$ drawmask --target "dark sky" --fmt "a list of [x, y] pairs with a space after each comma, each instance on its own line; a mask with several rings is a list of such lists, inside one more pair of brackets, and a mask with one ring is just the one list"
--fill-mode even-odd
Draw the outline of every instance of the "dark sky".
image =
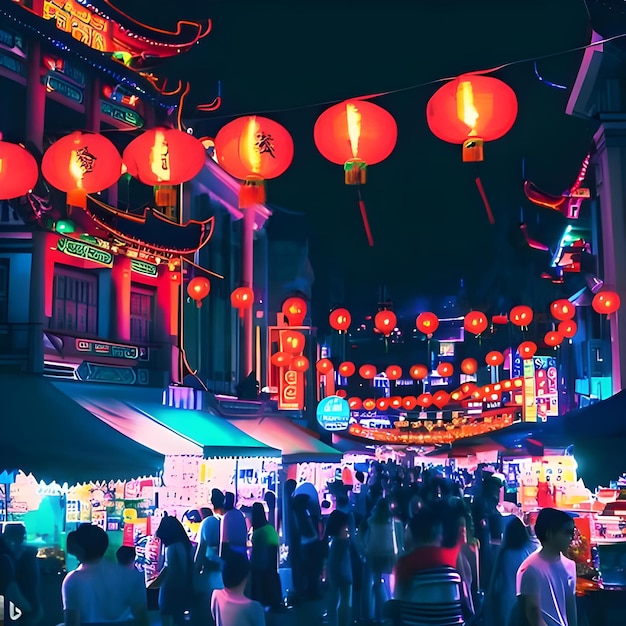
[[[182, 18], [212, 17], [213, 32], [182, 59], [169, 62], [156, 72], [191, 81], [192, 90], [185, 104], [184, 118], [194, 118], [196, 134], [215, 134], [222, 125], [239, 115], [258, 113], [274, 118], [288, 129], [295, 140], [295, 161], [284, 175], [267, 183], [268, 202], [304, 214], [301, 219], [277, 213], [270, 227], [275, 234], [301, 228], [307, 232], [318, 286], [326, 285], [333, 274], [347, 277], [346, 305], [364, 304], [375, 310], [379, 285], [386, 284], [391, 298], [398, 303], [431, 293], [454, 293], [463, 278], [473, 304], [488, 307], [490, 298], [516, 299], [516, 291], [537, 278], [547, 259], [524, 245], [519, 236], [520, 208], [535, 237], [554, 247], [565, 223], [558, 215], [532, 206], [522, 195], [522, 172], [544, 190], [557, 194], [571, 186], [590, 147], [594, 126], [564, 113], [583, 51], [562, 54], [538, 61], [537, 70], [546, 80], [567, 88], [558, 89], [538, 80], [531, 60], [588, 44], [591, 35], [584, 0], [419, 0], [287, 2], [222, 0], [214, 2], [180, 2], [150, 19], [162, 25], [176, 15]], [[444, 143], [432, 135], [426, 123], [426, 103], [439, 85], [418, 86], [437, 79], [529, 59], [491, 74], [509, 84], [517, 94], [520, 109], [514, 127], [503, 139], [485, 145], [485, 162], [479, 165], [462, 163], [460, 146]], [[323, 159], [312, 142], [315, 119], [331, 104], [353, 96], [401, 90], [372, 100], [392, 113], [398, 124], [397, 148], [386, 161], [370, 168], [364, 194], [375, 242], [373, 249], [367, 246], [354, 188], [344, 186], [342, 168]], [[197, 114], [194, 105], [214, 99], [219, 79], [224, 103], [215, 113]], [[473, 179], [479, 174], [496, 219], [491, 226]]]

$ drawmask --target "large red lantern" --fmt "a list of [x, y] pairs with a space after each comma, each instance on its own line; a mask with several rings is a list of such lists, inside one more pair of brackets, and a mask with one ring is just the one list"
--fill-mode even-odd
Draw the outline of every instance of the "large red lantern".
[[464, 326], [465, 330], [477, 336], [487, 329], [488, 325], [488, 320], [485, 314], [479, 311], [471, 311], [464, 317]]
[[304, 349], [306, 341], [305, 334], [292, 330], [281, 331], [281, 345], [284, 351], [293, 355], [298, 355], [302, 353]]
[[202, 307], [202, 300], [209, 294], [211, 285], [209, 280], [204, 277], [195, 277], [188, 282], [187, 291], [189, 297], [195, 301], [198, 308]]
[[37, 163], [35, 159], [26, 149], [19, 145], [8, 142], [1, 141], [2, 136], [0, 133], [0, 200], [6, 200], [18, 197], [29, 193], [35, 185], [37, 181], [39, 172]]
[[377, 370], [375, 366], [370, 364], [364, 364], [359, 369], [359, 375], [363, 378], [367, 380], [372, 379], [376, 376]]
[[346, 332], [350, 326], [351, 322], [351, 316], [348, 310], [344, 308], [337, 308], [332, 311], [329, 316], [329, 322], [331, 327], [336, 330], [340, 332]]
[[386, 368], [385, 372], [388, 380], [398, 380], [402, 375], [402, 367], [395, 365], [391, 365]]
[[76, 131], [54, 142], [44, 153], [41, 166], [42, 172], [47, 181], [56, 188], [67, 193], [67, 202], [69, 206], [86, 207], [86, 194], [101, 191], [115, 184], [121, 175], [122, 160], [117, 149], [111, 141], [102, 135], [94, 133], [83, 133]]
[[439, 319], [434, 313], [430, 312], [422, 312], [417, 316], [415, 324], [417, 329], [421, 332], [429, 336], [431, 336], [438, 329], [439, 325]]
[[353, 363], [349, 361], [345, 361], [340, 364], [338, 368], [339, 374], [344, 377], [349, 377], [355, 374], [356, 369]]
[[452, 363], [446, 362], [442, 362], [438, 364], [437, 371], [440, 377], [446, 378], [452, 376], [454, 372], [454, 367]]
[[510, 312], [510, 319], [513, 324], [519, 327], [528, 327], [533, 319], [533, 312], [530, 306], [524, 305], [519, 305], [512, 308]]
[[607, 290], [602, 290], [595, 295], [592, 301], [592, 308], [598, 313], [608, 315], [615, 312], [620, 308], [621, 302], [620, 296], [615, 292]]
[[251, 308], [254, 301], [254, 293], [251, 287], [238, 287], [231, 293], [231, 305], [239, 310], [239, 316], [243, 318], [245, 309]]
[[386, 337], [388, 337], [395, 328], [397, 323], [397, 319], [393, 311], [384, 310], [377, 313], [374, 319], [374, 327]]
[[316, 369], [319, 373], [324, 375], [333, 370], [333, 362], [326, 358], [318, 360], [316, 364]]
[[283, 302], [281, 310], [287, 321], [290, 326], [302, 326], [307, 312], [307, 305], [305, 299], [298, 297], [290, 297]]
[[533, 358], [537, 350], [537, 346], [534, 342], [530, 341], [523, 341], [518, 347], [518, 353], [520, 354], [521, 358], [525, 360]]
[[439, 390], [432, 397], [432, 401], [438, 408], [443, 409], [450, 401], [450, 395], [447, 391]]
[[463, 145], [463, 161], [483, 161], [483, 142], [498, 139], [507, 133], [514, 124], [518, 109], [517, 101], [514, 91], [502, 81], [488, 76], [464, 74], [458, 77], [438, 89], [428, 102], [426, 113], [429, 128], [438, 138], [448, 142]]
[[461, 363], [461, 368], [462, 372], [468, 375], [472, 375], [476, 373], [478, 368], [478, 364], [475, 358], [465, 358]]
[[417, 364], [410, 367], [409, 373], [412, 378], [416, 380], [422, 380], [428, 376], [428, 369], [425, 365], [421, 364]]
[[574, 337], [577, 331], [577, 323], [573, 320], [564, 320], [559, 323], [557, 330], [566, 338], [570, 339]]
[[504, 362], [504, 356], [501, 352], [497, 351], [491, 351], [486, 354], [485, 360], [486, 364], [490, 366], [495, 367], [502, 365]]
[[560, 321], [572, 319], [575, 315], [576, 311], [573, 303], [566, 299], [560, 299], [551, 303], [550, 308], [551, 313], [554, 318]]
[[243, 181], [239, 197], [239, 208], [245, 208], [257, 203], [265, 203], [264, 180], [278, 177], [286, 171], [293, 159], [294, 147], [292, 137], [282, 125], [270, 119], [259, 116], [245, 116], [234, 120], [225, 125], [215, 136], [215, 150], [219, 164], [232, 176]]
[[559, 346], [562, 342], [564, 338], [562, 334], [557, 331], [548, 331], [544, 337], [544, 342], [547, 346], [551, 347], [555, 347]]

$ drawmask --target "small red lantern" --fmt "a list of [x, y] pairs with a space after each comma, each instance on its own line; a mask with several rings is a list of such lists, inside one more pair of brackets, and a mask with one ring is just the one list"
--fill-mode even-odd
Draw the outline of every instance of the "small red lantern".
[[416, 380], [422, 380], [428, 376], [428, 369], [425, 365], [417, 364], [410, 367], [409, 373], [412, 378]]
[[284, 352], [280, 351], [275, 353], [271, 356], [270, 360], [272, 364], [278, 367], [285, 367], [289, 365], [293, 356]]
[[446, 378], [452, 376], [454, 372], [454, 367], [452, 363], [446, 362], [439, 363], [437, 368], [437, 372], [441, 377]]
[[424, 408], [431, 406], [433, 402], [433, 398], [431, 394], [426, 392], [419, 395], [416, 400], [416, 404]]
[[513, 324], [519, 327], [528, 327], [533, 319], [533, 312], [530, 306], [523, 305], [519, 305], [512, 308], [510, 312], [510, 319]]
[[352, 362], [346, 361], [340, 364], [338, 368], [339, 374], [344, 377], [348, 377], [353, 376], [356, 370], [355, 366]]
[[518, 110], [517, 101], [514, 91], [502, 81], [488, 76], [464, 74], [458, 77], [438, 89], [428, 102], [426, 113], [428, 126], [435, 136], [444, 141], [463, 145], [463, 162], [483, 161], [483, 142], [495, 140], [506, 134], [514, 124]]
[[504, 362], [504, 356], [501, 352], [497, 351], [491, 351], [486, 354], [485, 360], [486, 364], [490, 366], [495, 367], [502, 365]]
[[415, 396], [406, 396], [402, 398], [402, 407], [405, 409], [409, 410], [413, 410], [417, 404], [417, 400]]
[[475, 358], [465, 358], [461, 363], [461, 371], [468, 375], [472, 375], [476, 373], [478, 368], [478, 364]]
[[319, 373], [324, 375], [333, 370], [333, 363], [330, 359], [324, 358], [317, 361], [316, 365], [316, 369]]
[[375, 366], [370, 364], [364, 364], [359, 369], [359, 375], [363, 378], [367, 380], [372, 379], [376, 376], [377, 370]]
[[282, 125], [268, 118], [253, 115], [235, 119], [220, 129], [215, 138], [215, 152], [219, 163], [226, 172], [238, 179], [244, 181], [239, 194], [239, 208], [246, 208], [256, 204], [265, 202], [264, 180], [278, 177], [285, 172], [293, 160], [294, 148], [292, 137]]
[[290, 326], [302, 326], [307, 312], [307, 305], [305, 299], [298, 297], [290, 297], [283, 302], [281, 310], [287, 321]]
[[195, 277], [188, 282], [187, 291], [190, 298], [196, 301], [196, 305], [199, 309], [202, 305], [202, 300], [209, 294], [211, 285], [209, 280], [204, 277]]
[[402, 375], [402, 367], [395, 365], [390, 365], [385, 370], [387, 378], [394, 381], [399, 379]]
[[376, 403], [374, 399], [370, 398], [367, 398], [363, 400], [362, 405], [364, 409], [370, 411], [376, 408]]
[[305, 336], [299, 332], [291, 330], [281, 331], [281, 344], [284, 351], [295, 356], [301, 354], [304, 349], [306, 341]]
[[551, 313], [554, 318], [561, 321], [566, 320], [572, 319], [575, 315], [576, 310], [574, 305], [570, 301], [566, 299], [560, 299], [551, 303], [550, 308]]
[[47, 181], [56, 188], [67, 193], [67, 205], [85, 208], [86, 204], [86, 195], [106, 189], [116, 183], [121, 174], [122, 160], [117, 149], [111, 141], [102, 135], [94, 133], [83, 133], [76, 131], [54, 142], [44, 153], [41, 166], [42, 172]]
[[506, 314], [496, 314], [498, 315], [493, 315], [491, 320], [493, 325], [505, 325], [509, 322], [508, 315]]
[[239, 310], [239, 316], [243, 318], [245, 309], [248, 309], [252, 307], [254, 299], [254, 293], [251, 287], [238, 287], [231, 293], [231, 305]]
[[350, 326], [351, 322], [351, 316], [348, 310], [344, 308], [337, 308], [330, 313], [329, 318], [329, 322], [331, 327], [336, 330], [340, 332], [346, 332]]
[[33, 156], [24, 148], [17, 144], [1, 141], [2, 136], [0, 133], [0, 200], [6, 200], [16, 198], [24, 195], [30, 192], [35, 185], [37, 181], [39, 173], [37, 162]]
[[439, 325], [439, 319], [434, 313], [430, 312], [423, 312], [418, 315], [415, 323], [417, 330], [429, 336], [431, 336], [438, 329]]
[[389, 405], [394, 409], [400, 409], [402, 406], [402, 398], [399, 396], [393, 396], [389, 398]]
[[450, 401], [450, 396], [448, 392], [442, 390], [438, 390], [432, 397], [432, 401], [438, 408], [443, 409]]
[[562, 334], [557, 331], [550, 331], [545, 334], [544, 339], [544, 343], [548, 346], [552, 347], [556, 347], [560, 345], [564, 338]]
[[396, 327], [397, 321], [396, 315], [391, 311], [387, 310], [384, 310], [377, 313], [374, 319], [374, 324], [375, 328], [379, 331], [386, 337], [388, 337], [394, 329]]
[[356, 397], [350, 397], [348, 400], [348, 404], [350, 409], [353, 410], [358, 410], [362, 408], [363, 406], [363, 402], [360, 398]]
[[564, 320], [559, 323], [557, 331], [562, 334], [566, 338], [570, 339], [574, 337], [577, 331], [577, 323], [573, 320]]
[[386, 410], [389, 406], [389, 399], [387, 398], [378, 398], [376, 401], [376, 408], [382, 411]]
[[344, 400], [347, 396], [347, 391], [343, 389], [338, 389], [335, 395], [336, 395], [341, 398], [344, 398]]
[[615, 312], [620, 308], [621, 302], [620, 296], [615, 291], [604, 290], [597, 293], [592, 300], [592, 307], [597, 313], [609, 315]]
[[520, 354], [521, 358], [525, 360], [533, 358], [537, 350], [537, 346], [534, 342], [530, 341], [523, 341], [518, 347], [518, 353]]
[[290, 368], [297, 372], [305, 372], [309, 367], [309, 360], [305, 356], [300, 355], [293, 357]]
[[488, 320], [485, 314], [479, 311], [471, 311], [464, 317], [464, 326], [465, 330], [477, 336], [487, 329], [488, 325]]

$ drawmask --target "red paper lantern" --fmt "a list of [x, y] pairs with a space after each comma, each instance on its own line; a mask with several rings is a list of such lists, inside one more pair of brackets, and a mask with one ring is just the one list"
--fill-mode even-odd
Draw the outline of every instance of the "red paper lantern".
[[388, 380], [398, 380], [402, 375], [402, 367], [395, 365], [390, 365], [385, 370]]
[[533, 358], [537, 350], [537, 346], [534, 342], [530, 341], [523, 341], [518, 347], [518, 352], [522, 359], [529, 359]]
[[417, 400], [415, 396], [406, 396], [402, 398], [402, 407], [408, 410], [413, 410], [417, 404]]
[[386, 337], [388, 337], [394, 329], [396, 327], [397, 321], [396, 315], [391, 311], [387, 310], [384, 310], [377, 313], [374, 319], [374, 324], [375, 328], [379, 331]]
[[498, 139], [508, 132], [514, 124], [518, 110], [517, 101], [514, 91], [502, 81], [488, 76], [466, 74], [456, 78], [437, 90], [428, 102], [426, 113], [428, 126], [435, 136], [445, 141], [456, 144], [463, 144], [463, 161], [483, 161], [483, 142]]
[[376, 401], [376, 408], [382, 411], [386, 410], [389, 406], [389, 399], [387, 398], [378, 398]]
[[597, 293], [592, 300], [592, 308], [598, 313], [608, 315], [615, 312], [620, 308], [621, 302], [620, 296], [615, 291], [604, 290]]
[[412, 378], [416, 380], [422, 380], [428, 376], [428, 369], [425, 365], [417, 364], [410, 367], [409, 373]]
[[569, 300], [565, 299], [560, 299], [551, 303], [550, 308], [551, 313], [554, 318], [561, 321], [566, 320], [572, 319], [575, 315], [576, 312], [575, 307]]
[[488, 326], [488, 320], [485, 314], [479, 311], [471, 311], [464, 317], [464, 326], [465, 330], [477, 336], [481, 334]]
[[67, 204], [73, 206], [86, 207], [86, 194], [101, 191], [115, 184], [121, 175], [122, 160], [117, 149], [111, 141], [102, 135], [94, 133], [83, 133], [76, 131], [54, 142], [44, 153], [41, 166], [42, 172], [47, 181], [56, 188], [67, 193]]
[[450, 396], [448, 392], [442, 390], [438, 390], [432, 397], [432, 401], [438, 408], [443, 409], [450, 401]]
[[438, 364], [437, 373], [442, 377], [446, 378], [452, 376], [454, 372], [454, 367], [452, 363], [446, 362], [442, 362]]
[[289, 365], [293, 355], [288, 354], [285, 352], [280, 351], [275, 353], [271, 356], [270, 360], [272, 364], [278, 367], [285, 367]]
[[493, 315], [491, 320], [493, 325], [505, 325], [508, 323], [509, 319], [508, 320], [508, 315], [504, 314], [499, 314], [497, 315]]
[[356, 370], [355, 366], [352, 362], [346, 361], [339, 364], [338, 370], [341, 376], [348, 377], [353, 376]]
[[559, 346], [562, 342], [564, 338], [562, 334], [557, 331], [548, 331], [544, 337], [544, 342], [547, 346], [554, 347]]
[[465, 358], [461, 363], [461, 371], [468, 375], [472, 375], [476, 373], [478, 368], [478, 362], [473, 358]]
[[196, 277], [191, 279], [187, 287], [187, 292], [190, 298], [196, 301], [196, 305], [199, 309], [202, 305], [202, 300], [209, 294], [211, 285], [209, 280], [204, 277]]
[[292, 137], [282, 125], [270, 119], [259, 116], [244, 116], [227, 123], [215, 136], [215, 150], [218, 162], [226, 172], [244, 182], [240, 190], [239, 201], [240, 208], [245, 208], [257, 203], [265, 203], [265, 195], [263, 181], [277, 177], [284, 173], [293, 160], [294, 148]]
[[231, 305], [239, 310], [239, 316], [243, 318], [245, 309], [251, 308], [254, 300], [254, 293], [251, 287], [238, 287], [231, 293]]
[[519, 305], [512, 308], [510, 312], [510, 319], [513, 324], [519, 327], [527, 327], [532, 322], [533, 318], [533, 312], [530, 306], [523, 305]]
[[306, 339], [302, 333], [291, 330], [281, 331], [281, 345], [284, 351], [295, 356], [301, 354], [305, 347]]
[[365, 100], [349, 100], [333, 106], [323, 112], [316, 121], [314, 128], [314, 141], [320, 153], [331, 162], [344, 166], [346, 184], [366, 184], [366, 169], [368, 165], [373, 165], [387, 158], [395, 147], [397, 136], [397, 126], [391, 114], [381, 107]]
[[376, 408], [376, 403], [374, 399], [370, 398], [367, 398], [363, 400], [362, 405], [364, 409], [370, 411]]
[[393, 396], [389, 398], [389, 405], [394, 409], [400, 409], [402, 406], [402, 398], [399, 396]]
[[569, 339], [574, 337], [577, 331], [577, 323], [573, 320], [564, 320], [559, 323], [557, 331], [562, 334], [564, 337]]
[[343, 332], [347, 331], [351, 323], [351, 316], [348, 310], [344, 308], [339, 308], [332, 311], [329, 316], [329, 322], [331, 327], [339, 332]]
[[299, 355], [292, 358], [290, 369], [291, 369], [297, 372], [305, 372], [309, 367], [309, 362], [308, 358], [302, 355]]
[[363, 406], [363, 402], [360, 398], [356, 397], [352, 397], [348, 399], [348, 404], [350, 409], [353, 410], [358, 410], [362, 408]]
[[418, 315], [415, 323], [417, 330], [427, 335], [432, 335], [438, 329], [439, 325], [439, 319], [434, 313], [430, 312], [423, 312]]
[[364, 364], [359, 369], [359, 375], [363, 378], [367, 380], [372, 379], [376, 376], [377, 370], [375, 366], [370, 364]]
[[347, 391], [343, 389], [339, 389], [336, 391], [336, 395], [341, 398], [344, 398], [344, 400], [347, 396]]
[[33, 156], [24, 148], [17, 144], [1, 141], [2, 137], [0, 133], [0, 200], [6, 200], [22, 196], [30, 192], [35, 185], [37, 181], [39, 173], [37, 162]]
[[321, 374], [326, 374], [333, 370], [333, 363], [330, 359], [324, 358], [317, 361], [316, 366], [316, 370]]
[[491, 351], [486, 354], [485, 361], [487, 365], [495, 367], [502, 365], [504, 362], [504, 356], [501, 352], [497, 351]]
[[307, 312], [307, 305], [305, 299], [298, 297], [290, 297], [283, 302], [281, 310], [287, 321], [290, 326], [302, 326]]
[[419, 395], [416, 400], [417, 405], [422, 406], [420, 407], [426, 408], [432, 405], [433, 401], [433, 397], [430, 393], [426, 392]]

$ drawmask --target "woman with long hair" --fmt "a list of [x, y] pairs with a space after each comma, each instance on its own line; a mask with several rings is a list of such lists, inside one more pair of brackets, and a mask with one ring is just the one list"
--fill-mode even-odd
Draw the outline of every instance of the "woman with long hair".
[[280, 578], [278, 572], [278, 559], [279, 537], [274, 527], [267, 519], [263, 502], [253, 502], [251, 518], [252, 524], [252, 537], [250, 593], [252, 599], [260, 602], [263, 606], [275, 609], [280, 608], [282, 601], [282, 592]]

